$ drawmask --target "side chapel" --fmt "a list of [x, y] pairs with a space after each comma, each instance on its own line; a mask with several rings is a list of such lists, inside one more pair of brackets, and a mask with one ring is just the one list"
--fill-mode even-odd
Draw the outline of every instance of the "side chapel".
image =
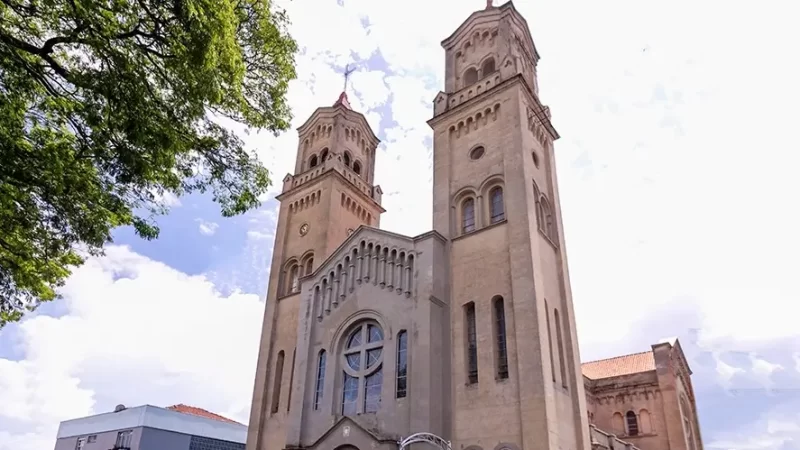
[[378, 140], [362, 114], [352, 109], [344, 91], [333, 105], [318, 108], [298, 130], [299, 142], [294, 173], [284, 178], [258, 361], [246, 450], [398, 450], [398, 441], [414, 433], [429, 432], [446, 439], [457, 450], [585, 450], [592, 449], [703, 450], [688, 365], [678, 342], [654, 344], [649, 352], [580, 364], [552, 144], [560, 137], [551, 122], [550, 109], [539, 101], [537, 71], [539, 56], [526, 22], [510, 2], [474, 12], [445, 41], [445, 89], [436, 96], [429, 125], [433, 130], [433, 230], [415, 237], [380, 230], [382, 191], [373, 178]]

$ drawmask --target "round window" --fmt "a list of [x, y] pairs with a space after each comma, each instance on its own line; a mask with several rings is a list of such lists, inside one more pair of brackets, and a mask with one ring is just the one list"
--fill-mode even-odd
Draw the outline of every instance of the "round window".
[[484, 147], [482, 146], [478, 146], [471, 150], [469, 155], [470, 159], [475, 160], [476, 160], [480, 158], [484, 155], [485, 151]]

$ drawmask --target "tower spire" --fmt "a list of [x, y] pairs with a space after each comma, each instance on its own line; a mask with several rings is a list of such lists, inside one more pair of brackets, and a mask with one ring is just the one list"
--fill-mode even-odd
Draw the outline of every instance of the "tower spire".
[[344, 81], [343, 88], [341, 93], [338, 99], [334, 104], [334, 106], [341, 105], [345, 106], [346, 108], [351, 109], [347, 96], [346, 92], [350, 74], [352, 74], [355, 70], [355, 65], [351, 68], [350, 64], [347, 64], [343, 73]]

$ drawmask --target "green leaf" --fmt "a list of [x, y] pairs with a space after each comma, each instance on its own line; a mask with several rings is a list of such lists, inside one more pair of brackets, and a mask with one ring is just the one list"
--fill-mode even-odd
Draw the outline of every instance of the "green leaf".
[[44, 301], [54, 300], [72, 268], [84, 263], [76, 249], [98, 256], [115, 227], [132, 226], [144, 240], [158, 238], [157, 216], [167, 212], [157, 199], [167, 193], [178, 196], [211, 190], [225, 217], [240, 214], [260, 205], [258, 199], [271, 185], [269, 173], [236, 135], [209, 119], [209, 111], [247, 126], [277, 133], [287, 129], [292, 118], [286, 99], [288, 84], [295, 76], [294, 61], [297, 45], [287, 32], [288, 16], [265, 0], [12, 0], [0, 2], [0, 286], [0, 326], [19, 319]]

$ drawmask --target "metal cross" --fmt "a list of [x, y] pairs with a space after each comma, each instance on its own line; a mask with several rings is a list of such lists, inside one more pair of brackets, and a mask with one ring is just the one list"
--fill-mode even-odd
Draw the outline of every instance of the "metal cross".
[[344, 85], [343, 92], [346, 92], [347, 87], [347, 83], [349, 79], [350, 74], [356, 70], [355, 64], [351, 70], [350, 65], [351, 64], [347, 64], [347, 65], [344, 72]]

